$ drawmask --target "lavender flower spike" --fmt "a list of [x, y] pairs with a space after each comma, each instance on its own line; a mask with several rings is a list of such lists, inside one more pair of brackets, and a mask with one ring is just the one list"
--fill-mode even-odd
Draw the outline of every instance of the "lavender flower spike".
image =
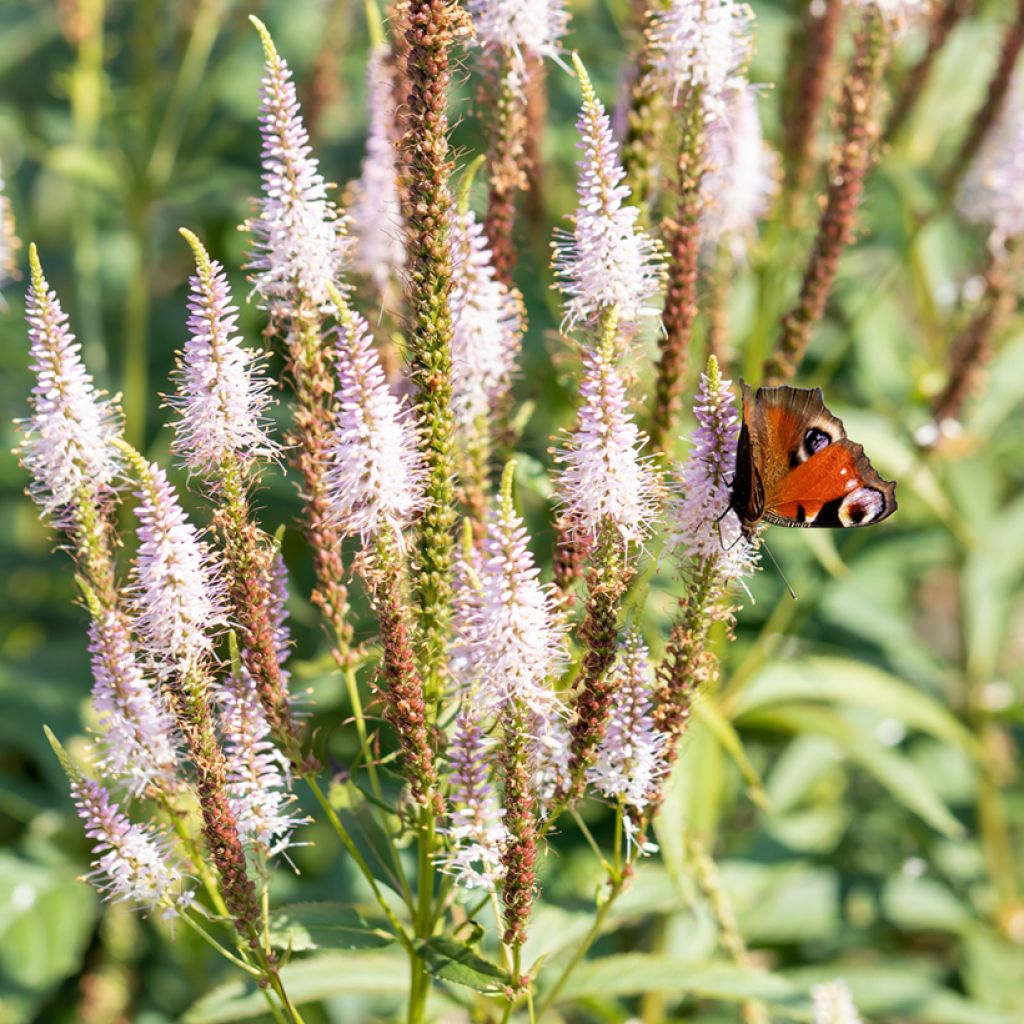
[[140, 484], [138, 493], [139, 545], [132, 581], [132, 595], [137, 614], [136, 627], [148, 652], [161, 672], [188, 671], [212, 652], [211, 626], [223, 625], [219, 581], [211, 568], [208, 551], [182, 509], [164, 471], [132, 451], [130, 457]]
[[367, 73], [368, 109], [369, 123], [365, 157], [362, 163], [361, 178], [351, 186], [352, 196], [348, 211], [355, 241], [352, 260], [354, 268], [371, 279], [381, 293], [389, 281], [401, 272], [405, 264], [404, 229], [398, 186], [396, 153], [393, 135], [396, 122], [393, 84], [387, 62], [389, 47], [382, 43], [371, 51]]
[[564, 0], [468, 0], [467, 6], [474, 25], [477, 42], [483, 47], [492, 46], [512, 53], [516, 59], [518, 72], [522, 72], [524, 64], [524, 53], [558, 58], [559, 41], [565, 33], [569, 19]]
[[87, 836], [94, 840], [94, 869], [87, 877], [105, 897], [113, 901], [131, 901], [153, 910], [162, 908], [164, 917], [172, 918], [188, 906], [192, 898], [191, 892], [182, 889], [183, 875], [172, 854], [171, 845], [167, 837], [129, 821], [100, 784], [92, 780], [80, 777], [72, 782], [71, 791], [80, 817], [84, 822]]
[[648, 302], [658, 293], [662, 275], [661, 251], [657, 242], [636, 226], [640, 209], [622, 204], [630, 193], [622, 182], [625, 174], [614, 143], [609, 118], [595, 94], [582, 62], [574, 55], [573, 62], [580, 79], [583, 101], [577, 124], [584, 159], [579, 162], [578, 201], [572, 232], [556, 231], [553, 263], [559, 288], [566, 297], [563, 327], [572, 327], [581, 322], [591, 323], [615, 309], [620, 327], [631, 328], [644, 316], [656, 316], [659, 310]]
[[721, 377], [716, 360], [710, 357], [707, 372], [702, 374], [694, 408], [698, 426], [692, 437], [689, 455], [678, 476], [681, 497], [675, 502], [673, 530], [669, 542], [697, 560], [718, 559], [723, 578], [734, 578], [748, 571], [755, 554], [753, 547], [742, 537], [738, 519], [730, 507], [730, 482], [734, 474], [739, 423], [731, 383]]
[[29, 330], [31, 367], [37, 379], [29, 400], [33, 415], [19, 422], [25, 436], [19, 450], [32, 479], [29, 492], [47, 514], [60, 516], [63, 509], [85, 497], [91, 501], [111, 486], [119, 470], [119, 458], [112, 441], [120, 434], [119, 411], [114, 401], [102, 398], [82, 363], [79, 345], [67, 326], [67, 317], [43, 275], [34, 244], [30, 248], [31, 282], [26, 301]]
[[977, 155], [971, 163], [958, 194], [957, 207], [965, 220], [990, 227], [992, 246], [1000, 248], [1009, 240], [1024, 233], [1024, 193], [1020, 187], [1024, 177], [1024, 77], [1018, 75], [1005, 98], [999, 115]]
[[400, 540], [401, 529], [423, 504], [422, 487], [425, 471], [415, 445], [414, 429], [410, 415], [389, 391], [367, 325], [360, 315], [341, 307], [336, 353], [338, 380], [336, 428], [328, 450], [327, 486], [331, 494], [332, 510], [345, 534], [360, 534], [365, 541], [390, 528]]
[[657, 508], [658, 480], [648, 461], [638, 455], [644, 439], [628, 409], [625, 384], [610, 354], [603, 349], [599, 353], [584, 352], [584, 377], [580, 389], [582, 401], [576, 426], [565, 449], [556, 454], [556, 460], [566, 465], [559, 479], [558, 488], [565, 515], [584, 536], [593, 536], [604, 520], [610, 521], [626, 541], [639, 542], [647, 535]]
[[561, 705], [547, 680], [560, 674], [565, 661], [565, 628], [556, 612], [554, 594], [538, 582], [539, 571], [528, 548], [524, 524], [513, 508], [511, 496], [511, 470], [507, 466], [499, 505], [487, 527], [481, 553], [464, 561], [457, 578], [454, 624], [455, 642], [450, 664], [453, 677], [468, 689], [472, 687], [481, 706], [497, 709], [512, 701], [520, 701], [530, 710], [544, 717], [560, 713]]
[[467, 694], [465, 703], [456, 720], [450, 746], [449, 801], [452, 808], [446, 832], [453, 848], [442, 857], [442, 869], [453, 875], [458, 885], [468, 889], [482, 888], [495, 891], [505, 872], [501, 858], [502, 846], [507, 840], [507, 833], [502, 823], [503, 811], [499, 805], [490, 776], [493, 751], [485, 736], [478, 717], [474, 714], [472, 694]]
[[736, 79], [726, 92], [726, 118], [708, 124], [706, 166], [700, 185], [705, 204], [700, 219], [701, 237], [709, 249], [725, 241], [736, 260], [744, 255], [747, 242], [755, 236], [758, 220], [764, 216], [777, 187], [775, 154], [764, 141], [755, 90], [744, 79]]
[[609, 717], [605, 734], [598, 748], [596, 759], [588, 771], [588, 779], [601, 794], [614, 799], [621, 798], [627, 807], [640, 811], [646, 806], [657, 782], [668, 768], [662, 753], [669, 736], [656, 730], [651, 713], [651, 687], [648, 675], [648, 650], [637, 632], [633, 631], [628, 636], [611, 671], [615, 684], [616, 698]]
[[287, 760], [270, 740], [270, 726], [263, 711], [257, 687], [251, 675], [240, 664], [217, 691], [227, 767], [227, 786], [228, 798], [236, 817], [240, 840], [257, 849], [266, 858], [288, 849], [292, 831], [303, 820], [287, 812], [295, 798], [290, 792]]
[[752, 49], [751, 30], [753, 15], [749, 7], [734, 0], [671, 0], [668, 6], [652, 15], [648, 31], [654, 76], [664, 88], [671, 91], [676, 101], [681, 93], [697, 89], [708, 120], [723, 119], [726, 113], [726, 94], [733, 78], [740, 73], [748, 60]]
[[279, 55], [266, 27], [256, 17], [250, 17], [263, 42], [266, 64], [261, 97], [262, 174], [263, 196], [257, 202], [257, 215], [245, 225], [254, 237], [255, 249], [250, 265], [255, 289], [271, 313], [292, 317], [330, 307], [330, 287], [339, 288], [349, 251], [343, 220], [327, 196], [327, 187], [311, 152], [308, 135], [301, 118], [295, 87], [287, 63]]
[[90, 650], [94, 680], [92, 698], [102, 732], [102, 755], [98, 765], [108, 775], [123, 781], [130, 796], [141, 796], [151, 787], [167, 788], [174, 783], [178, 753], [174, 720], [159, 690], [145, 675], [137, 660], [126, 619], [120, 609], [104, 609], [88, 591], [86, 595], [93, 618], [90, 628]]
[[181, 418], [175, 425], [175, 446], [189, 468], [205, 476], [222, 469], [226, 461], [271, 456], [277, 449], [267, 435], [264, 413], [271, 400], [268, 393], [270, 384], [258, 362], [258, 355], [243, 346], [241, 336], [234, 332], [239, 310], [231, 303], [226, 275], [220, 263], [211, 260], [197, 237], [183, 228], [181, 232], [195, 253], [197, 272], [190, 280], [188, 329], [190, 334], [178, 362], [179, 393], [169, 401]]
[[521, 297], [497, 278], [484, 231], [470, 210], [456, 217], [453, 233], [453, 261], [455, 269], [451, 298], [453, 325], [452, 352], [452, 402], [457, 422], [462, 430], [473, 430], [480, 418], [488, 415], [496, 399], [509, 388], [524, 329]]

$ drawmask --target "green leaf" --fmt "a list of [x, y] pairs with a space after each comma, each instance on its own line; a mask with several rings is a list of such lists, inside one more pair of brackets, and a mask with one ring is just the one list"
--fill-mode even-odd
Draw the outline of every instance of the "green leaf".
[[975, 738], [949, 711], [929, 696], [900, 679], [872, 666], [848, 659], [821, 657], [790, 661], [769, 665], [743, 689], [731, 710], [736, 719], [753, 709], [794, 701], [813, 700], [868, 708], [888, 717], [897, 718], [908, 726], [964, 748], [980, 759], [981, 750]]
[[908, 758], [883, 746], [875, 740], [870, 731], [832, 711], [809, 705], [793, 704], [778, 708], [764, 707], [744, 714], [744, 725], [796, 733], [816, 733], [830, 738], [852, 759], [864, 767], [901, 803], [938, 831], [952, 839], [964, 835], [964, 828], [936, 793], [927, 776]]
[[510, 982], [506, 971], [480, 956], [476, 951], [461, 943], [442, 937], [434, 937], [419, 944], [417, 950], [431, 973], [436, 977], [483, 992], [495, 992]]
[[[348, 995], [366, 995], [388, 999], [394, 1007], [405, 1000], [408, 984], [408, 964], [404, 956], [381, 952], [365, 953], [327, 953], [304, 959], [292, 960], [281, 969], [282, 982], [291, 1000], [298, 1006], [319, 1000], [330, 999]], [[267, 1013], [267, 1002], [264, 994], [251, 978], [239, 978], [214, 990], [196, 1001], [183, 1017], [184, 1024], [220, 1024], [262, 1016]]]
[[767, 813], [773, 813], [772, 803], [765, 790], [762, 780], [747, 756], [741, 740], [733, 725], [723, 715], [716, 702], [708, 695], [695, 702], [693, 708], [695, 717], [704, 723], [717, 741], [733, 760], [747, 784], [747, 790], [751, 800]]
[[364, 948], [379, 948], [394, 941], [394, 936], [367, 923], [355, 907], [348, 903], [323, 901], [294, 904], [280, 908], [270, 916], [270, 941], [275, 948], [296, 952], [319, 949]]
[[882, 896], [882, 905], [886, 918], [899, 928], [907, 932], [936, 931], [961, 933], [973, 923], [974, 919], [969, 908], [947, 887], [936, 879], [923, 877], [919, 878], [898, 875], [888, 881]]
[[95, 921], [97, 899], [93, 890], [76, 877], [75, 868], [69, 864], [37, 864], [6, 853], [0, 855], [0, 976], [3, 980], [4, 995], [0, 1002], [0, 1024], [8, 1024], [35, 1019], [36, 1011], [58, 985], [81, 969], [84, 955]]
[[697, 963], [676, 957], [650, 954], [632, 953], [589, 960], [579, 966], [559, 994], [557, 1002], [562, 1003], [583, 999], [635, 995], [656, 991], [690, 995], [733, 1002], [754, 999], [785, 1001], [799, 995], [799, 991], [789, 982], [777, 975], [755, 968], [722, 963]]

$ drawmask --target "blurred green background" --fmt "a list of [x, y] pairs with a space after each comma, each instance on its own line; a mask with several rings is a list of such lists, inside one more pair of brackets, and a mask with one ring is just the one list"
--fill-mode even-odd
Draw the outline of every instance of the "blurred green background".
[[[731, 644], [721, 643], [722, 686], [700, 704], [658, 829], [663, 858], [646, 863], [594, 956], [616, 958], [574, 977], [572, 1020], [736, 1019], [743, 986], [685, 972], [721, 960], [709, 907], [694, 886], [683, 836], [696, 834], [713, 853], [754, 960], [796, 988], [839, 975], [847, 979], [865, 1016], [878, 1020], [997, 1024], [1024, 1019], [1024, 797], [1016, 763], [1024, 711], [1024, 327], [1018, 314], [1002, 333], [984, 391], [967, 405], [962, 438], [937, 452], [920, 453], [912, 440], [947, 376], [949, 343], [970, 310], [961, 293], [984, 264], [984, 238], [937, 208], [936, 183], [983, 95], [1011, 4], [992, 0], [959, 27], [939, 60], [916, 114], [870, 175], [858, 243], [845, 257], [826, 323], [819, 328], [797, 384], [817, 384], [884, 476], [899, 479], [900, 512], [880, 528], [849, 533], [770, 530], [768, 541], [800, 597], [792, 602], [771, 570], [756, 578]], [[122, 393], [132, 440], [165, 461], [168, 437], [158, 399], [183, 339], [189, 254], [176, 229], [191, 227], [231, 272], [237, 300], [245, 296], [242, 222], [259, 187], [257, 108], [262, 54], [246, 14], [263, 17], [294, 72], [326, 177], [342, 186], [357, 175], [363, 151], [366, 35], [361, 5], [345, 0], [295, 0], [238, 6], [225, 0], [15, 3], [0, 6], [0, 158], [21, 239], [34, 241], [100, 386]], [[103, 913], [92, 890], [78, 881], [89, 853], [41, 726], [46, 722], [74, 753], [84, 753], [90, 721], [84, 614], [75, 604], [71, 565], [22, 493], [26, 480], [14, 456], [0, 456], [0, 1021], [176, 1021], [232, 971], [204, 947], [119, 907]], [[548, 288], [545, 238], [573, 205], [576, 83], [551, 65], [543, 223], [524, 242], [520, 276], [532, 318], [518, 394], [538, 404], [525, 435], [519, 485], [541, 560], [551, 559], [543, 465], [551, 436], [572, 421], [572, 365], [553, 333], [559, 317]], [[355, 749], [343, 725], [346, 710], [308, 594], [312, 580], [292, 483], [276, 470], [267, 474], [261, 504], [268, 527], [284, 522], [297, 644], [296, 686], [311, 688], [309, 707], [335, 770]], [[583, 839], [567, 828], [546, 863], [546, 908], [534, 926], [534, 952], [570, 953], [596, 877]], [[347, 1022], [388, 1018], [398, 966], [353, 956], [304, 990], [321, 1001], [306, 1020]], [[625, 0], [573, 0], [568, 48], [578, 48], [609, 108], [615, 99], [629, 14]], [[734, 279], [729, 316], [737, 349], [754, 326], [765, 267], [785, 267], [795, 295], [809, 232], [783, 238], [769, 225]], [[757, 2], [757, 52], [752, 69], [769, 138], [777, 140], [788, 36], [800, 13], [787, 3]], [[22, 280], [9, 286], [0, 316], [3, 450], [18, 442], [11, 419], [28, 411]], [[311, 845], [293, 851], [302, 874], [278, 871], [275, 899], [339, 898], [358, 889], [329, 837], [308, 829]], [[453, 113], [460, 164], [480, 150], [472, 56], [459, 59]], [[645, 629], [656, 649], [665, 641], [680, 584], [666, 563], [655, 581]], [[899, 45], [889, 79], [896, 83], [922, 50], [922, 33], [911, 30]], [[186, 1020], [225, 1020], [215, 1000], [197, 1005]], [[262, 317], [243, 302], [243, 328], [258, 344]], [[782, 986], [776, 1016], [807, 1018]], [[597, 806], [587, 812], [599, 834], [609, 823]], [[373, 625], [361, 612], [359, 636], [370, 637]]]

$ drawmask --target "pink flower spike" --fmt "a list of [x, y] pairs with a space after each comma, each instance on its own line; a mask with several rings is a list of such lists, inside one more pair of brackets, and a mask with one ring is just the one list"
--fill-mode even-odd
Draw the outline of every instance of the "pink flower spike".
[[132, 594], [137, 616], [135, 625], [145, 648], [162, 674], [188, 671], [213, 651], [211, 629], [224, 624], [219, 581], [211, 567], [209, 551], [184, 513], [163, 469], [135, 455], [133, 459], [140, 483], [137, 507], [139, 548], [132, 574]]
[[256, 244], [250, 265], [255, 289], [271, 312], [290, 317], [314, 310], [330, 309], [330, 288], [342, 290], [341, 279], [349, 254], [344, 222], [328, 198], [327, 187], [319, 171], [300, 112], [290, 68], [278, 52], [265, 26], [256, 18], [250, 17], [262, 40], [266, 61], [261, 96], [262, 175], [263, 195], [256, 203], [257, 215], [246, 224]]
[[480, 418], [488, 415], [495, 400], [508, 389], [521, 346], [524, 327], [520, 297], [496, 277], [484, 230], [470, 210], [456, 218], [452, 233], [454, 273], [451, 301], [453, 324], [452, 355], [452, 403], [458, 424], [464, 430], [472, 430]]
[[560, 51], [559, 42], [567, 29], [569, 17], [564, 0], [468, 0], [468, 11], [473, 21], [477, 43], [484, 47], [492, 46], [514, 54], [519, 65], [518, 72], [523, 70], [525, 54], [557, 58]]
[[[497, 710], [513, 699], [522, 702], [528, 709], [542, 716], [561, 715], [562, 707], [549, 681], [560, 674], [565, 663], [565, 626], [557, 613], [553, 589], [540, 585], [539, 573], [528, 547], [526, 531], [505, 488], [500, 504], [489, 523], [480, 554], [471, 556], [461, 564], [457, 577], [451, 671], [458, 682], [473, 694], [481, 706]], [[506, 488], [511, 485], [506, 469]]]
[[152, 786], [167, 788], [175, 782], [178, 747], [174, 720], [158, 687], [146, 678], [136, 658], [128, 624], [120, 610], [102, 608], [97, 604], [93, 610], [89, 648], [94, 679], [92, 697], [102, 733], [102, 756], [98, 765], [106, 774], [123, 781], [130, 796], [141, 796]]
[[724, 241], [729, 245], [734, 259], [743, 258], [747, 244], [756, 234], [758, 220], [764, 216], [777, 189], [775, 155], [764, 141], [755, 90], [744, 79], [735, 79], [725, 93], [726, 116], [707, 125], [707, 142], [706, 169], [701, 181], [701, 190], [705, 203], [701, 215], [700, 226], [704, 242], [710, 248]]
[[647, 804], [656, 784], [668, 767], [662, 753], [669, 736], [655, 729], [651, 713], [652, 704], [648, 662], [649, 653], [639, 634], [634, 631], [627, 637], [611, 670], [616, 685], [616, 698], [594, 763], [588, 771], [588, 779], [601, 794], [612, 799], [622, 798], [628, 807], [641, 811]]
[[182, 889], [183, 875], [168, 837], [149, 828], [131, 823], [100, 784], [92, 780], [80, 778], [72, 782], [71, 791], [80, 817], [85, 824], [86, 835], [94, 841], [94, 870], [85, 876], [107, 900], [133, 902], [151, 910], [161, 908], [165, 918], [174, 918], [192, 902], [192, 892]]
[[726, 113], [726, 94], [732, 79], [743, 71], [752, 51], [751, 33], [753, 14], [748, 6], [735, 0], [671, 0], [667, 7], [652, 14], [648, 30], [654, 74], [664, 88], [672, 93], [675, 101], [683, 91], [698, 89], [708, 120], [723, 118]]
[[270, 727], [264, 714], [255, 682], [244, 668], [232, 672], [217, 692], [227, 768], [227, 791], [229, 801], [235, 814], [241, 841], [267, 858], [283, 852], [291, 845], [291, 832], [305, 820], [287, 812], [295, 798], [292, 794], [287, 760], [270, 739]]
[[574, 55], [573, 62], [580, 79], [583, 101], [577, 124], [584, 159], [579, 162], [578, 201], [572, 232], [556, 231], [553, 263], [558, 287], [565, 297], [563, 330], [579, 323], [590, 324], [614, 309], [621, 327], [634, 326], [642, 317], [658, 315], [658, 308], [649, 301], [659, 292], [663, 271], [660, 245], [637, 226], [638, 207], [621, 205], [630, 194], [623, 182], [625, 173], [616, 150], [608, 117], [591, 84], [582, 63]]
[[737, 578], [749, 572], [756, 560], [756, 552], [752, 544], [742, 537], [739, 520], [730, 506], [731, 484], [735, 471], [736, 450], [739, 428], [739, 419], [730, 382], [721, 377], [713, 356], [706, 372], [702, 374], [694, 408], [698, 426], [692, 436], [687, 460], [678, 473], [679, 497], [673, 505], [674, 521], [669, 544], [680, 549], [685, 555], [698, 559], [717, 558], [723, 579]]
[[500, 853], [508, 837], [502, 821], [503, 811], [498, 802], [491, 779], [491, 764], [495, 761], [493, 745], [486, 739], [470, 693], [456, 720], [450, 745], [449, 800], [451, 807], [448, 826], [443, 830], [450, 838], [452, 849], [441, 857], [442, 870], [453, 875], [457, 884], [467, 889], [483, 888], [494, 892], [505, 873]]
[[362, 163], [361, 178], [352, 185], [352, 197], [348, 211], [355, 243], [352, 256], [353, 268], [373, 280], [379, 292], [383, 292], [389, 282], [400, 274], [405, 265], [404, 228], [397, 178], [396, 150], [393, 135], [396, 123], [393, 85], [387, 64], [389, 48], [382, 43], [371, 52], [367, 74], [368, 111], [369, 121], [366, 155]]
[[32, 275], [26, 301], [31, 367], [37, 379], [29, 399], [33, 415], [19, 422], [24, 436], [19, 452], [32, 479], [28, 492], [59, 525], [65, 525], [65, 510], [83, 498], [92, 501], [111, 488], [121, 465], [113, 442], [120, 434], [120, 412], [115, 401], [106, 399], [97, 391], [81, 360], [81, 348], [67, 326], [68, 318], [43, 275], [34, 245], [29, 248]]
[[423, 504], [423, 464], [416, 446], [411, 413], [390, 393], [367, 325], [360, 315], [347, 311], [337, 334], [336, 361], [338, 380], [336, 428], [329, 448], [327, 482], [332, 498], [332, 511], [346, 535], [358, 534], [366, 540], [389, 528], [400, 538], [400, 530]]
[[175, 447], [191, 470], [204, 475], [217, 472], [227, 460], [271, 457], [277, 449], [267, 434], [266, 409], [272, 401], [269, 394], [270, 383], [260, 365], [258, 354], [244, 347], [241, 336], [236, 333], [238, 308], [231, 304], [227, 279], [222, 266], [209, 258], [196, 237], [189, 232], [182, 232], [195, 250], [198, 272], [190, 278], [189, 314], [188, 325], [190, 336], [181, 354], [177, 374], [180, 392], [169, 401], [181, 417], [175, 425]]
[[586, 537], [595, 534], [604, 520], [611, 521], [626, 541], [641, 542], [648, 533], [657, 510], [658, 479], [650, 463], [638, 454], [645, 440], [627, 406], [625, 382], [609, 354], [584, 352], [584, 377], [580, 388], [581, 404], [576, 428], [570, 436], [566, 448], [555, 454], [556, 461], [565, 465], [556, 486], [566, 516]]

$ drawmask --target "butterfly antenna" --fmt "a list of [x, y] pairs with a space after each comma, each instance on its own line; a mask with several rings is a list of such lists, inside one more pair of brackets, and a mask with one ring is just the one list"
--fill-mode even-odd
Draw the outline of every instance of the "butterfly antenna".
[[784, 584], [793, 600], [797, 600], [797, 594], [786, 577], [779, 563], [770, 549], [762, 540], [761, 546], [768, 556], [777, 573]]

